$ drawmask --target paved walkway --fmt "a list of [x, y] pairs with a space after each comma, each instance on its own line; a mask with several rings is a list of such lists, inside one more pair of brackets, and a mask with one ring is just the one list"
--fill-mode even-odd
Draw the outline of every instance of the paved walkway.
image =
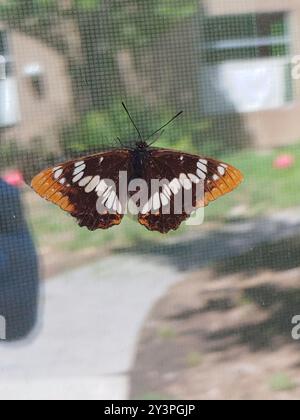
[[47, 282], [42, 294], [45, 303], [41, 310], [42, 322], [32, 339], [24, 344], [0, 344], [0, 399], [72, 399], [77, 397], [81, 399], [125, 399], [128, 394], [128, 379], [127, 374], [133, 363], [137, 338], [146, 316], [154, 303], [158, 299], [166, 292], [167, 288], [180, 279], [179, 274], [156, 260], [126, 256], [115, 256], [90, 266], [60, 276]]

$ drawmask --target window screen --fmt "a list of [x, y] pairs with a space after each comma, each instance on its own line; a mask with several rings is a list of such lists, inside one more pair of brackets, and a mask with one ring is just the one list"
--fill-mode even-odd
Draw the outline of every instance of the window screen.
[[[295, 399], [299, 399], [299, 338], [300, 308], [299, 276], [300, 78], [300, 8], [295, 1], [253, 0], [228, 1], [224, 0], [1, 0], [0, 6], [0, 203], [0, 398], [47, 399]], [[81, 211], [81, 225], [95, 216], [89, 195], [94, 183], [100, 191], [100, 165], [106, 163], [108, 150], [113, 157], [106, 169], [111, 174], [122, 160], [122, 153], [134, 153], [133, 165], [141, 175], [146, 168], [155, 168], [159, 175], [173, 174], [173, 183], [152, 200], [152, 204], [170, 199], [178, 184], [194, 188], [196, 182], [209, 180], [205, 196], [198, 204], [210, 204], [204, 208], [204, 221], [193, 224], [182, 223], [166, 235], [149, 230], [156, 223], [132, 214], [126, 215], [118, 226], [90, 231], [78, 224], [73, 216]], [[142, 137], [158, 149], [177, 151], [175, 163], [172, 154], [160, 155], [161, 164], [136, 151], [136, 143]], [[39, 190], [48, 200], [41, 198], [29, 185], [41, 171], [46, 171], [40, 181], [57, 190]], [[233, 166], [245, 176], [242, 184], [226, 195], [239, 180], [239, 172], [229, 173]], [[162, 130], [157, 130], [181, 110], [182, 115]], [[87, 163], [93, 154], [99, 154], [96, 167]], [[126, 104], [134, 124], [123, 109], [122, 102]], [[59, 195], [68, 190], [67, 201]], [[70, 174], [63, 171], [68, 161]]]

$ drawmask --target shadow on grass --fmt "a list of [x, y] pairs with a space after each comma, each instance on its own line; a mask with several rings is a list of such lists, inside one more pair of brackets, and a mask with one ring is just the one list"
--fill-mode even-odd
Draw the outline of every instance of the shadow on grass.
[[251, 272], [263, 269], [269, 269], [275, 271], [282, 271], [292, 269], [300, 266], [300, 236], [298, 236], [281, 240], [281, 241], [258, 245], [249, 251], [242, 255], [224, 259], [218, 262], [215, 267], [218, 275], [222, 275], [232, 273], [242, 272], [250, 274]]
[[[282, 284], [279, 286], [268, 283], [260, 285], [256, 287], [248, 288], [243, 292], [243, 301], [250, 302], [258, 309], [266, 312], [266, 319], [260, 322], [241, 325], [238, 329], [234, 328], [229, 328], [209, 336], [210, 340], [227, 340], [231, 338], [241, 344], [248, 344], [252, 350], [256, 351], [265, 348], [271, 349], [277, 346], [292, 342], [291, 332], [293, 327], [292, 320], [294, 316], [300, 314], [300, 274], [299, 277], [299, 288], [285, 288], [285, 279], [286, 275], [285, 271], [300, 267], [300, 237], [296, 237], [269, 244], [263, 244], [238, 257], [225, 259], [214, 266], [218, 277], [229, 274], [240, 273], [244, 276], [246, 275], [255, 276], [255, 273], [264, 270], [282, 272]], [[218, 306], [218, 310], [222, 310], [222, 299], [219, 303], [215, 302], [215, 306]]]
[[[213, 267], [216, 275], [216, 281], [226, 275], [241, 273], [241, 280], [254, 277], [256, 273], [267, 271], [269, 279], [271, 272], [282, 272], [282, 282], [280, 286], [273, 284], [269, 281], [254, 287], [242, 289], [242, 297], [237, 301], [233, 298], [223, 296], [218, 299], [211, 300], [203, 307], [195, 311], [187, 311], [177, 314], [173, 319], [185, 321], [194, 316], [206, 314], [213, 312], [224, 314], [231, 310], [236, 309], [244, 303], [252, 306], [254, 311], [249, 313], [249, 321], [242, 321], [239, 327], [227, 327], [207, 336], [212, 351], [224, 351], [234, 344], [247, 345], [253, 351], [258, 351], [264, 349], [272, 350], [293, 342], [291, 334], [293, 326], [292, 321], [294, 316], [300, 314], [300, 273], [299, 277], [299, 287], [285, 287], [286, 271], [300, 267], [300, 236], [287, 240], [283, 240], [275, 243], [259, 245], [246, 253], [235, 257], [228, 257], [217, 262]], [[264, 315], [262, 320], [256, 317], [256, 311]], [[188, 334], [198, 334], [198, 330], [190, 330]], [[297, 277], [294, 282], [297, 283]]]
[[[291, 334], [293, 326], [292, 319], [295, 315], [300, 313], [300, 290], [290, 289], [285, 290], [268, 285], [247, 289], [244, 294], [245, 298], [251, 300], [257, 309], [263, 309], [266, 313], [266, 320], [255, 323], [245, 323], [237, 328], [227, 328], [212, 334], [207, 337], [211, 342], [215, 351], [223, 351], [233, 344], [237, 344], [248, 345], [252, 351], [258, 351], [263, 349], [274, 350], [286, 344], [293, 342]], [[255, 308], [253, 314], [255, 317]]]
[[131, 253], [136, 255], [161, 257], [179, 271], [194, 271], [203, 267], [219, 265], [220, 275], [226, 272], [253, 271], [263, 268], [269, 268], [275, 270], [286, 270], [300, 265], [300, 223], [292, 224], [266, 219], [259, 219], [241, 223], [228, 225], [221, 229], [204, 233], [187, 240], [182, 240], [179, 236], [176, 242], [169, 243], [141, 242], [133, 247], [116, 251], [123, 253]]

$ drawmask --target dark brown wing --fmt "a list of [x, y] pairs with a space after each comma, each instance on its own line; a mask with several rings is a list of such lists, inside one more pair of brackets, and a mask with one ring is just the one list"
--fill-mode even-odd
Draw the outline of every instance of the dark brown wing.
[[[180, 193], [184, 198], [184, 190], [191, 190], [192, 206], [196, 209], [206, 206], [211, 202], [224, 195], [234, 190], [243, 180], [243, 175], [239, 170], [228, 164], [209, 158], [182, 153], [174, 151], [159, 149], [155, 149], [151, 151], [150, 157], [145, 165], [144, 171], [144, 177], [148, 184], [150, 190], [151, 179], [167, 179], [169, 183], [161, 192], [159, 197], [156, 194], [156, 202], [153, 209], [153, 197], [151, 197], [152, 201], [152, 207], [149, 211], [150, 206], [140, 213], [138, 218], [140, 223], [150, 230], [166, 233], [172, 230], [177, 230], [183, 221], [187, 220], [191, 214], [183, 206], [180, 213], [174, 211], [176, 196]], [[170, 212], [167, 214], [163, 214], [164, 203], [165, 205], [169, 199]], [[158, 198], [160, 199], [160, 206], [158, 210], [157, 202]]]
[[[121, 171], [127, 172], [129, 177], [132, 175], [132, 166], [130, 151], [126, 149], [122, 150], [115, 150], [68, 162], [46, 170], [42, 172], [33, 179], [31, 186], [40, 196], [57, 205], [77, 219], [80, 226], [86, 226], [89, 230], [104, 229], [120, 224], [124, 215], [126, 202], [122, 204], [117, 194], [119, 190], [119, 175]], [[115, 183], [116, 189], [114, 189], [104, 180], [110, 180]]]

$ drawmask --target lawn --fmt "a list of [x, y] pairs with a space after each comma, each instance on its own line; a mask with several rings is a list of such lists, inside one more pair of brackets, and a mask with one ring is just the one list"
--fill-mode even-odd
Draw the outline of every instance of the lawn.
[[86, 262], [100, 257], [101, 255], [109, 253], [114, 249], [125, 244], [129, 246], [137, 241], [136, 235], [138, 234], [137, 225], [130, 220], [126, 220], [121, 226], [105, 231], [101, 231], [91, 232], [84, 228], [80, 228], [72, 217], [52, 204], [45, 201], [28, 189], [23, 196], [28, 214], [28, 219], [31, 230], [43, 261], [44, 270], [46, 277], [54, 275], [65, 269], [74, 268]]
[[[297, 180], [300, 180], [300, 144], [283, 148], [268, 152], [244, 151], [234, 154], [230, 154], [223, 157], [224, 160], [234, 165], [244, 173], [245, 180], [238, 190], [215, 203], [206, 211], [206, 220], [227, 220], [228, 214], [233, 207], [243, 205], [245, 208], [245, 216], [255, 216], [267, 214], [283, 209], [299, 206], [300, 202], [299, 188]], [[282, 154], [289, 154], [293, 156], [295, 160], [294, 166], [288, 169], [276, 169], [273, 164], [275, 159]]]
[[[300, 197], [297, 180], [300, 179], [300, 144], [271, 152], [244, 151], [223, 156], [223, 160], [238, 167], [245, 174], [245, 181], [242, 186], [232, 193], [211, 204], [205, 211], [205, 219], [207, 223], [224, 223], [230, 218], [234, 209], [240, 209], [242, 217], [251, 217], [270, 213], [283, 209], [300, 205]], [[57, 259], [67, 260], [66, 256], [75, 263], [87, 258], [95, 258], [101, 252], [111, 252], [113, 249], [146, 241], [161, 243], [166, 238], [158, 234], [149, 232], [134, 221], [126, 217], [121, 225], [108, 231], [99, 231], [92, 233], [85, 229], [80, 229], [72, 218], [53, 205], [44, 201], [32, 192], [26, 189], [25, 200], [33, 233], [44, 257], [57, 255]], [[292, 168], [281, 170], [274, 168], [273, 163], [275, 158], [282, 153], [288, 153], [293, 155], [295, 159], [295, 164]], [[178, 232], [169, 234], [171, 238], [186, 233], [189, 228], [183, 225]]]

